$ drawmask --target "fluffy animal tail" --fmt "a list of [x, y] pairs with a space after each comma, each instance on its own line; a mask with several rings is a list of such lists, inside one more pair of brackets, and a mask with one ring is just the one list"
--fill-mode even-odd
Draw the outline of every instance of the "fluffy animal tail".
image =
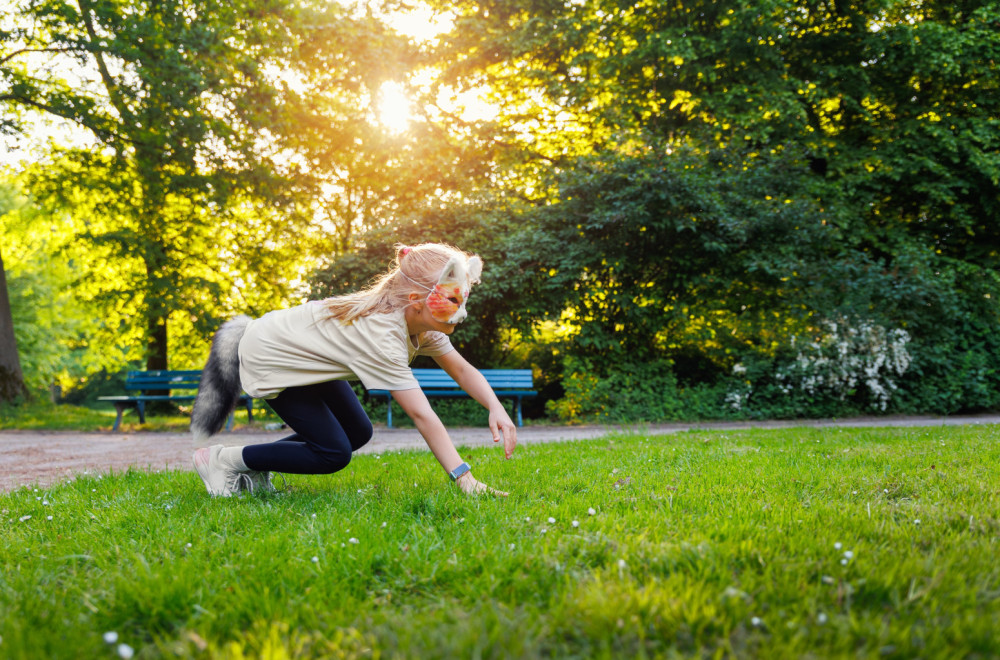
[[197, 395], [194, 403], [190, 427], [196, 441], [201, 442], [220, 431], [239, 401], [241, 390], [238, 349], [240, 341], [251, 319], [247, 316], [238, 316], [222, 325], [214, 335], [209, 357], [202, 374]]

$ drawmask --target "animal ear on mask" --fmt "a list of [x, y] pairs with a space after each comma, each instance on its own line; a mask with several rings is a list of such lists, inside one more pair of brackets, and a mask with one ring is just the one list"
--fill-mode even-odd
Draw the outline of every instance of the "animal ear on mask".
[[483, 267], [482, 259], [478, 256], [474, 256], [468, 259], [468, 277], [470, 285], [479, 283]]
[[437, 283], [440, 285], [459, 282], [465, 270], [461, 259], [457, 257], [451, 257], [442, 271]]

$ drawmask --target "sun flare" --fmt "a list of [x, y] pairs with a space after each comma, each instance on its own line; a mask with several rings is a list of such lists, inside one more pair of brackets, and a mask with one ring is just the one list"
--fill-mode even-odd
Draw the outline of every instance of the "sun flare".
[[402, 85], [394, 80], [382, 84], [379, 90], [377, 106], [377, 112], [379, 123], [392, 133], [401, 133], [407, 130], [413, 117], [411, 102]]

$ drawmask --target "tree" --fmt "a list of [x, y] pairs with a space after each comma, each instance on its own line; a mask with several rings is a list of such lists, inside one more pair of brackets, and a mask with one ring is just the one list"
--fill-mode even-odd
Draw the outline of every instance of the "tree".
[[455, 30], [442, 43], [447, 78], [487, 84], [501, 103], [503, 123], [523, 128], [517, 140], [530, 152], [555, 160], [602, 149], [625, 149], [643, 132], [677, 145], [690, 144], [706, 150], [726, 146], [744, 150], [749, 165], [758, 154], [778, 154], [793, 144], [809, 158], [815, 184], [825, 184], [824, 201], [839, 205], [846, 239], [888, 260], [899, 242], [933, 243], [941, 253], [987, 266], [1000, 257], [1000, 231], [993, 220], [1000, 211], [1000, 135], [995, 118], [1000, 114], [998, 79], [1000, 4], [990, 0], [933, 1], [895, 0], [716, 2], [655, 3], [606, 0], [585, 3], [436, 0], [434, 6], [456, 13]]
[[[83, 234], [96, 248], [136, 267], [120, 274], [116, 284], [136, 305], [147, 343], [146, 368], [167, 368], [171, 316], [181, 312], [210, 323], [219, 311], [212, 299], [232, 295], [222, 283], [203, 276], [206, 256], [247, 258], [237, 242], [217, 243], [219, 225], [237, 226], [254, 209], [265, 234], [296, 234], [309, 220], [288, 196], [274, 149], [265, 132], [281, 125], [280, 90], [268, 68], [278, 65], [289, 47], [288, 24], [295, 16], [288, 4], [274, 3], [262, 8], [257, 2], [210, 2], [193, 5], [182, 0], [148, 3], [138, 0], [49, 1], [20, 3], [0, 56], [0, 103], [21, 113], [30, 108], [70, 120], [92, 133], [98, 150], [66, 150], [33, 175], [32, 187], [53, 208], [87, 211], [93, 221]], [[255, 231], [234, 231], [249, 243]], [[75, 80], [53, 71], [76, 69]]]
[[2, 253], [0, 253], [0, 402], [6, 402], [11, 401], [27, 393], [24, 383], [14, 331], [13, 322], [5, 272], [3, 265]]
[[[23, 376], [14, 328], [12, 309], [3, 259], [2, 249], [0, 249], [0, 402], [11, 401], [27, 393]], [[6, 187], [1, 187], [0, 192], [0, 219], [13, 210], [14, 204], [14, 194]]]

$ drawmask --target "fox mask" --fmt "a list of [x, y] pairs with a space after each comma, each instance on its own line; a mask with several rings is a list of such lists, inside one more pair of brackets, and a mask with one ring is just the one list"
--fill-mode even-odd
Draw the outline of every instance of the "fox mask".
[[434, 319], [442, 323], [457, 324], [467, 317], [466, 305], [472, 286], [480, 281], [482, 270], [482, 260], [477, 255], [466, 259], [452, 256], [443, 270], [435, 287], [429, 291], [426, 302]]

